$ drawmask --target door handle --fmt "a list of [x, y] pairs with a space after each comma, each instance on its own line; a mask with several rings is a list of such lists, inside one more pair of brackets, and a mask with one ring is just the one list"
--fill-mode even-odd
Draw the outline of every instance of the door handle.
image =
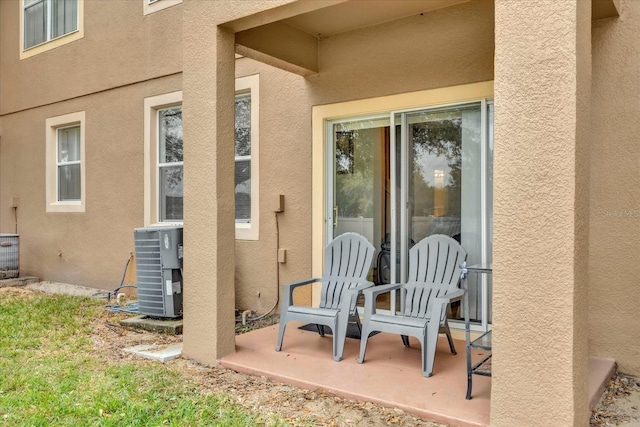
[[338, 226], [338, 205], [335, 205], [333, 209], [334, 211], [334, 219], [333, 226], [336, 227]]

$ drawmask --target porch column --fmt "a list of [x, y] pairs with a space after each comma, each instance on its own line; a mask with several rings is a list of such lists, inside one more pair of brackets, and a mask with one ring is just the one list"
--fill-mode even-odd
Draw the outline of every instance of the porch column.
[[184, 272], [185, 276], [184, 313], [184, 356], [212, 366], [221, 357], [235, 351], [234, 315], [235, 303], [234, 279], [235, 261], [234, 140], [234, 78], [235, 66], [233, 34], [215, 25], [217, 1], [182, 2], [183, 14], [184, 66], [183, 81], [184, 165]]
[[493, 370], [491, 404], [491, 426], [588, 426], [588, 341], [587, 332], [588, 186], [591, 71], [591, 2], [579, 0], [549, 1], [495, 0], [495, 204], [493, 302]]

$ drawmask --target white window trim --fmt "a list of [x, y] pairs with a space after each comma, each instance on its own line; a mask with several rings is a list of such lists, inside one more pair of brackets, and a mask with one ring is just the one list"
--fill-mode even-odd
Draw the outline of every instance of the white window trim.
[[148, 15], [159, 11], [182, 3], [182, 0], [142, 0], [143, 4], [143, 15]]
[[20, 33], [19, 40], [20, 46], [19, 50], [20, 54], [20, 60], [22, 60], [80, 39], [84, 38], [84, 0], [78, 0], [78, 18], [77, 20], [78, 26], [77, 30], [25, 49], [24, 46], [24, 1], [21, 0], [19, 10], [20, 16], [19, 20], [20, 24]]
[[158, 150], [159, 152], [157, 131], [158, 121], [158, 111], [162, 109], [182, 104], [182, 91], [178, 91], [151, 97], [144, 98], [144, 226], [160, 226], [183, 225], [183, 221], [177, 222], [163, 222], [159, 221], [159, 188], [157, 184], [159, 179], [158, 162]]
[[235, 236], [237, 240], [259, 240], [259, 134], [259, 75], [253, 75], [236, 79], [235, 88], [236, 93], [251, 93], [251, 219], [250, 223], [235, 223]]
[[[85, 152], [85, 112], [83, 111], [46, 119], [46, 212], [85, 212], [86, 190], [86, 184], [85, 173], [86, 169]], [[57, 137], [58, 129], [73, 126], [80, 125], [80, 153], [81, 175], [81, 199], [78, 201], [58, 201], [58, 195], [57, 172], [58, 167], [57, 148]]]

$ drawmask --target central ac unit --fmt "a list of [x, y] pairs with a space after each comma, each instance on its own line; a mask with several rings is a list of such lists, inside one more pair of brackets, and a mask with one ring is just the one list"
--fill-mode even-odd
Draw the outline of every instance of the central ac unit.
[[183, 297], [182, 293], [183, 289], [182, 267], [183, 263], [183, 227], [149, 227], [134, 229], [134, 238], [136, 261], [136, 271], [139, 313], [155, 317], [178, 317], [182, 315]]

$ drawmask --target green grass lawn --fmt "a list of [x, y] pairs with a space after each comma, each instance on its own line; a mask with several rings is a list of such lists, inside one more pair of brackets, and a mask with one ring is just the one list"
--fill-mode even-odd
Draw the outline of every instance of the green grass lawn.
[[100, 302], [86, 298], [37, 294], [24, 295], [4, 291], [0, 295], [0, 426], [215, 426], [241, 426], [262, 424], [258, 414], [253, 414], [231, 403], [228, 397], [203, 394], [197, 385], [160, 363], [131, 361], [107, 362], [95, 353], [90, 335], [90, 323], [102, 307]]

